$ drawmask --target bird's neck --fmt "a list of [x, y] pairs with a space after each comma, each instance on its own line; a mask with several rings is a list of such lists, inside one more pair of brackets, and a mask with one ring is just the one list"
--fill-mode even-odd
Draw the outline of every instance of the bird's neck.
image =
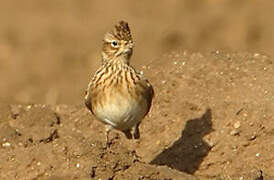
[[115, 65], [120, 65], [124, 64], [129, 65], [130, 58], [126, 56], [119, 56], [114, 58], [113, 58], [109, 60], [108, 59], [108, 63]]

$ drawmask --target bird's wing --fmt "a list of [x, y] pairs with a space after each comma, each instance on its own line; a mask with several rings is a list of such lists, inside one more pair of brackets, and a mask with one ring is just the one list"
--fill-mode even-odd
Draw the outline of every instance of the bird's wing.
[[147, 104], [148, 106], [147, 111], [144, 116], [146, 116], [150, 109], [152, 102], [153, 96], [154, 98], [154, 90], [152, 86], [148, 80], [143, 77], [142, 78], [139, 82], [142, 87], [144, 87], [145, 90], [143, 94], [146, 100], [147, 100]]

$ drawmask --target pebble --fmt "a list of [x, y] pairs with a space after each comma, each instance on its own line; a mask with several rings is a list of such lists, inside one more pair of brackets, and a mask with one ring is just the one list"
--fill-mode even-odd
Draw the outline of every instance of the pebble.
[[10, 147], [12, 145], [10, 144], [12, 143], [6, 142], [1, 145], [4, 147]]
[[252, 127], [254, 124], [253, 122], [250, 122], [249, 125], [250, 126]]
[[15, 120], [17, 116], [18, 116], [20, 112], [20, 108], [17, 106], [11, 106], [11, 110], [12, 116]]
[[208, 143], [209, 147], [212, 147], [210, 148], [214, 147], [216, 143], [215, 143], [211, 141], [209, 142]]
[[254, 56], [255, 57], [257, 57], [261, 55], [259, 53], [255, 53]]
[[230, 135], [235, 136], [240, 134], [240, 131], [236, 129], [232, 130], [232, 132], [231, 130]]
[[156, 141], [156, 145], [158, 145], [162, 142], [159, 140], [158, 140]]
[[250, 142], [246, 141], [244, 141], [241, 145], [245, 147], [246, 147], [250, 145]]
[[241, 124], [240, 121], [236, 121], [238, 122], [234, 123], [233, 127], [236, 129], [240, 128]]
[[251, 141], [256, 139], [256, 135], [252, 135], [248, 140]]
[[25, 108], [28, 110], [30, 110], [32, 107], [32, 105], [29, 105]]

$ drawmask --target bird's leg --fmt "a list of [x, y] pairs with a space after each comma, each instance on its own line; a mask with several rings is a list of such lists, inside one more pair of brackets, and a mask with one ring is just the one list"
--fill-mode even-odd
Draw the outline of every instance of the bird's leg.
[[113, 128], [109, 125], [105, 125], [105, 133], [106, 141], [105, 148], [106, 150], [109, 146], [110, 147], [111, 142], [110, 141], [109, 136], [110, 130]]
[[139, 139], [140, 138], [140, 134], [139, 129], [140, 122], [136, 124], [133, 128], [133, 135], [134, 139]]
[[[138, 123], [134, 126], [132, 130], [133, 132], [133, 138], [135, 139], [139, 139], [140, 138], [140, 134], [139, 129], [140, 122]], [[141, 157], [137, 155], [137, 153], [134, 149], [132, 152], [134, 159], [134, 161], [140, 161], [140, 159]]]
[[132, 139], [132, 135], [130, 130], [129, 129], [127, 130], [123, 130], [123, 132], [126, 136], [128, 139]]

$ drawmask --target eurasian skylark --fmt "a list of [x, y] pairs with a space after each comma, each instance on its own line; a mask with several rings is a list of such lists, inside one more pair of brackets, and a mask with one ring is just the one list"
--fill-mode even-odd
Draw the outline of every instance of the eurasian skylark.
[[138, 139], [140, 137], [139, 130], [139, 125], [142, 120], [147, 114], [149, 112], [154, 94], [153, 86], [149, 82], [142, 74], [137, 72], [134, 68], [130, 66], [130, 58], [132, 54], [134, 45], [128, 23], [124, 21], [120, 21], [114, 28], [112, 31], [105, 34], [103, 42], [102, 59], [102, 65], [96, 72], [89, 84], [85, 98], [85, 105], [97, 119], [106, 124], [106, 142], [109, 143], [108, 137], [109, 131], [112, 127], [121, 131], [130, 139], [132, 138], [132, 129], [134, 139]]

